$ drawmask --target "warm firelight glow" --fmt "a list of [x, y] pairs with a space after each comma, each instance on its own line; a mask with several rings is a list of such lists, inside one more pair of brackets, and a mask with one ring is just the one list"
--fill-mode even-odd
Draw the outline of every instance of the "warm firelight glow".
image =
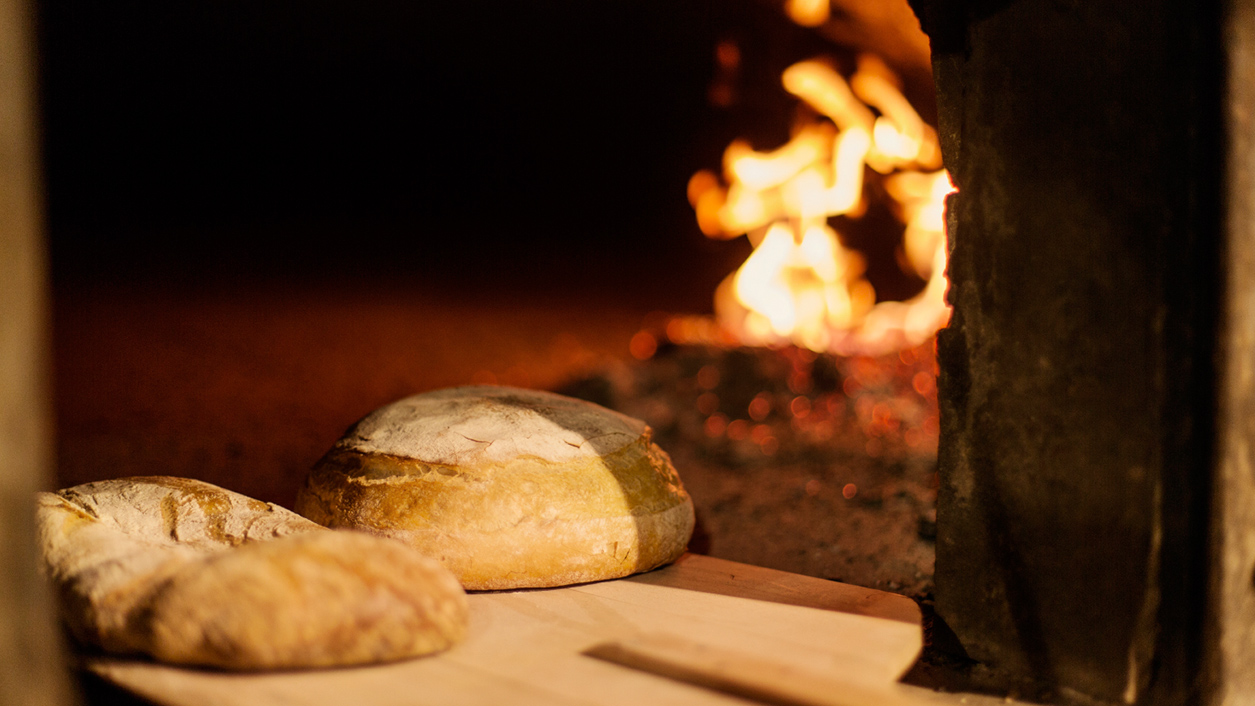
[[786, 69], [782, 76], [782, 83], [787, 91], [801, 99], [832, 120], [841, 131], [857, 126], [871, 132], [876, 118], [868, 107], [859, 101], [844, 78], [829, 65], [820, 61], [814, 60], [800, 62]]
[[[734, 141], [724, 152], [723, 180], [710, 171], [697, 172], [689, 182], [688, 195], [703, 234], [715, 238], [749, 237], [755, 248], [744, 264], [717, 289], [715, 307], [719, 325], [741, 343], [752, 345], [794, 344], [814, 351], [883, 352], [917, 346], [947, 323], [944, 221], [944, 198], [954, 189], [941, 164], [937, 137], [901, 93], [896, 75], [877, 57], [863, 56], [849, 81], [823, 60], [804, 61], [787, 68], [782, 77], [783, 87], [823, 116], [797, 128], [787, 143], [771, 151], [759, 151], [743, 140]], [[875, 292], [863, 276], [864, 262], [859, 254], [845, 249], [829, 220], [835, 216], [859, 217], [864, 209], [865, 168], [885, 176], [881, 182], [904, 226], [903, 259], [928, 285], [910, 301], [875, 303]], [[804, 9], [808, 2], [790, 4]]]
[[827, 22], [831, 14], [829, 0], [786, 0], [785, 11], [792, 20], [801, 26], [810, 27], [817, 27]]

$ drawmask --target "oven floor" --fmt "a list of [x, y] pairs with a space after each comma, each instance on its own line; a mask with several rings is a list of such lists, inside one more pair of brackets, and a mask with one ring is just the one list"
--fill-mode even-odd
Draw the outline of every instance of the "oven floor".
[[560, 389], [646, 420], [655, 431], [658, 443], [669, 451], [696, 503], [699, 524], [694, 549], [737, 561], [899, 593], [925, 600], [931, 592], [935, 549], [936, 405], [932, 392], [934, 363], [931, 345], [880, 357], [832, 357], [791, 349], [780, 350], [663, 345], [649, 360], [613, 365], [565, 385]]
[[[493, 382], [560, 390], [619, 408], [651, 422], [694, 498], [700, 522], [693, 549], [713, 556], [927, 599], [932, 586], [935, 436], [903, 443], [904, 431], [926, 427], [931, 401], [910, 391], [915, 374], [931, 371], [931, 353], [898, 359], [806, 359], [812, 378], [804, 396], [788, 389], [799, 364], [796, 352], [666, 347], [644, 362], [629, 356], [629, 342], [645, 323], [660, 320], [647, 301], [625, 300], [615, 292], [563, 295], [355, 280], [187, 287], [160, 281], [66, 286], [54, 289], [54, 346], [59, 486], [130, 475], [187, 475], [289, 507], [307, 470], [352, 422], [376, 407], [413, 392], [473, 382]], [[708, 391], [719, 398], [718, 414], [746, 433], [707, 428]], [[814, 401], [814, 409], [800, 420], [791, 406], [798, 395]], [[761, 395], [771, 403], [759, 421], [749, 414], [749, 403]]]

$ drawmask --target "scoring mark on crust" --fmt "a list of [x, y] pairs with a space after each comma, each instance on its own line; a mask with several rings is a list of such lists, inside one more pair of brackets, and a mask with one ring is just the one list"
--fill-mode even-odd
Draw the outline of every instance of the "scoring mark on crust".
[[492, 440], [487, 440], [477, 439], [466, 435], [460, 432], [454, 431], [454, 432], [468, 441], [479, 444], [485, 444], [485, 449], [491, 446], [496, 441]]
[[61, 499], [64, 504], [77, 513], [85, 518], [99, 520], [100, 516], [94, 504], [89, 499], [70, 489], [67, 489], [58, 491], [53, 494]]

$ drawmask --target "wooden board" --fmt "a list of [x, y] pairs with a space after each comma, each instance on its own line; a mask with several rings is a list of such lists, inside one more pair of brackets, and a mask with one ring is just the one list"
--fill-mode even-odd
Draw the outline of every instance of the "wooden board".
[[[915, 603], [900, 596], [690, 554], [668, 568], [626, 579], [554, 589], [471, 594], [471, 630], [467, 641], [441, 655], [389, 665], [333, 670], [248, 674], [171, 667], [133, 659], [94, 658], [86, 666], [104, 678], [159, 704], [174, 706], [306, 706], [351, 703], [367, 706], [470, 704], [707, 705], [746, 703], [728, 692], [763, 697], [753, 680], [807, 683], [816, 699], [775, 699], [779, 703], [848, 704], [908, 703], [893, 684], [912, 664], [923, 644]], [[640, 664], [591, 656], [608, 645], [648, 653], [651, 645], [667, 647]], [[734, 665], [729, 688], [683, 676]], [[648, 669], [648, 664], [684, 662], [684, 670]], [[738, 691], [737, 680], [752, 682]]]

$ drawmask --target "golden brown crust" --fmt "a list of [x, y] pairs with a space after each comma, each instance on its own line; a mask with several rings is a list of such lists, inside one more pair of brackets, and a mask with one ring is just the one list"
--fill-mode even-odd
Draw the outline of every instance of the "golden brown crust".
[[289, 511], [198, 481], [163, 476], [106, 481], [39, 495], [37, 517], [45, 571], [62, 595], [66, 621], [78, 640], [116, 653], [144, 652], [164, 661], [239, 669], [295, 668], [357, 664], [406, 658], [444, 649], [465, 634], [466, 597], [455, 579], [441, 565], [396, 542], [351, 532], [331, 532]]
[[684, 552], [694, 524], [692, 503], [667, 455], [652, 441], [648, 428], [634, 441], [604, 455], [592, 453], [561, 462], [529, 455], [457, 465], [360, 450], [344, 440], [317, 463], [298, 495], [295, 510], [311, 520], [329, 527], [352, 528], [399, 539], [444, 563], [471, 591], [564, 585], [626, 576], [671, 562]]
[[145, 612], [150, 655], [169, 663], [204, 664], [239, 670], [340, 666], [391, 661], [443, 651], [464, 637], [468, 618], [465, 595], [453, 577], [435, 561], [415, 561], [414, 551], [401, 544], [356, 532], [319, 532], [272, 541], [245, 545], [235, 550], [213, 554], [193, 570], [185, 570], [153, 597]]

